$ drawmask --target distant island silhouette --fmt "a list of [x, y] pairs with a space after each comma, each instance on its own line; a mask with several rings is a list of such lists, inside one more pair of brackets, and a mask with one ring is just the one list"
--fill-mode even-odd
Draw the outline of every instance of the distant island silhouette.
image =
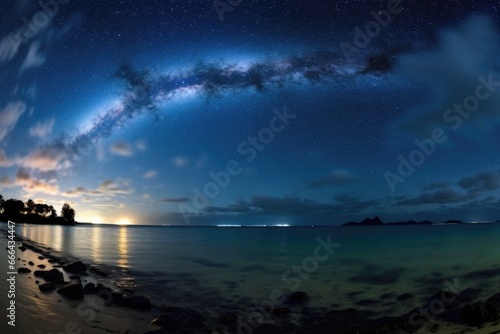
[[419, 222], [412, 220], [407, 221], [403, 222], [397, 222], [385, 223], [377, 216], [373, 219], [367, 218], [359, 222], [350, 222], [340, 225], [343, 226], [390, 226], [413, 225], [447, 225], [464, 224], [465, 222], [458, 220], [449, 220], [441, 223], [437, 223], [427, 220]]

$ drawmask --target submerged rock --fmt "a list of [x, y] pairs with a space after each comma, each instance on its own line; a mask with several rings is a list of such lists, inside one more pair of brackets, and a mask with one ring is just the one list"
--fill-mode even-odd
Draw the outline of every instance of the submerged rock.
[[218, 319], [219, 323], [223, 324], [224, 325], [230, 325], [236, 323], [238, 319], [238, 317], [235, 313], [229, 312], [222, 314]]
[[53, 283], [42, 283], [44, 284], [39, 284], [38, 286], [40, 290], [40, 291], [45, 292], [49, 292], [55, 290], [56, 287], [55, 286]]
[[122, 296], [123, 305], [126, 307], [136, 310], [140, 310], [141, 311], [146, 310], [150, 310], [151, 309], [151, 305], [150, 301], [146, 297], [138, 296]]
[[102, 277], [107, 277], [108, 275], [108, 273], [100, 269], [95, 267], [92, 267], [88, 270], [91, 272]]
[[478, 302], [464, 306], [462, 310], [461, 318], [464, 323], [473, 326], [480, 326], [485, 323], [500, 320], [500, 294], [496, 294], [490, 298], [485, 302]]
[[307, 302], [309, 299], [309, 297], [306, 292], [294, 292], [287, 298], [286, 302], [290, 304], [301, 304]]
[[202, 315], [196, 311], [184, 308], [176, 307], [167, 307], [159, 314], [157, 318], [152, 321], [153, 324], [160, 326], [164, 329], [173, 330], [181, 330], [198, 329], [204, 327], [204, 319]]
[[61, 266], [65, 271], [69, 273], [83, 275], [87, 275], [87, 269], [86, 265], [79, 261], [69, 264]]
[[84, 286], [84, 294], [95, 294], [97, 293], [97, 289], [94, 283], [89, 283]]
[[44, 279], [46, 282], [50, 282], [58, 284], [63, 284], [64, 282], [63, 274], [59, 271], [57, 269], [53, 269], [49, 271], [39, 270], [35, 271], [34, 274], [36, 277], [40, 277]]
[[67, 285], [60, 289], [56, 291], [68, 299], [72, 300], [76, 300], [84, 298], [84, 292], [83, 287], [81, 283], [72, 283], [68, 285]]

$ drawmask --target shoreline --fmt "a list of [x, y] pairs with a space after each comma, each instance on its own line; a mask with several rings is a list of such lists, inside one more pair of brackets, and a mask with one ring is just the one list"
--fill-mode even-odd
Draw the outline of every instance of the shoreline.
[[[49, 247], [19, 236], [17, 241], [23, 243], [27, 249], [21, 253], [18, 249], [18, 267], [26, 267], [31, 269], [32, 273], [18, 275], [20, 286], [27, 290], [20, 293], [27, 295], [22, 299], [24, 304], [35, 298], [40, 299], [42, 304], [52, 309], [49, 314], [65, 320], [65, 322], [50, 322], [56, 332], [67, 333], [65, 326], [70, 322], [76, 324], [77, 328], [90, 328], [93, 333], [171, 333], [171, 330], [185, 328], [186, 333], [235, 333], [239, 330], [243, 333], [321, 333], [336, 328], [339, 333], [376, 333], [389, 333], [393, 333], [397, 330], [403, 330], [400, 334], [409, 333], [426, 333], [438, 329], [438, 333], [465, 333], [472, 328], [460, 322], [460, 309], [473, 300], [474, 291], [467, 291], [456, 296], [460, 302], [449, 304], [450, 308], [432, 317], [432, 321], [413, 321], [416, 310], [397, 316], [375, 318], [367, 312], [353, 309], [341, 310], [307, 307], [307, 298], [291, 303], [284, 303], [268, 310], [260, 308], [263, 324], [256, 326], [248, 320], [248, 314], [242, 313], [237, 307], [231, 308], [215, 317], [206, 310], [195, 310], [164, 305], [162, 310], [153, 300], [151, 311], [139, 312], [112, 304], [101, 309], [94, 307], [95, 319], [88, 321], [90, 315], [82, 316], [78, 313], [78, 307], [85, 303], [89, 305], [96, 304], [97, 296], [86, 294], [82, 301], [72, 302], [59, 295], [54, 291], [49, 294], [41, 293], [33, 281], [38, 279], [42, 283], [43, 279], [33, 277], [33, 272], [38, 265], [42, 264], [46, 266], [45, 270], [50, 269], [48, 260], [53, 260], [51, 266], [60, 269], [60, 264], [79, 260], [72, 255], [67, 257], [56, 256]], [[490, 333], [500, 330], [500, 322], [485, 323], [485, 328], [472, 327], [475, 333]], [[81, 276], [82, 284], [96, 283], [103, 279], [97, 275]], [[163, 310], [163, 315], [152, 326], [151, 321]], [[66, 282], [72, 275], [62, 270]], [[429, 302], [439, 303], [440, 298], [435, 298]], [[92, 313], [89, 308], [85, 308], [82, 313]], [[422, 320], [421, 312], [417, 312], [418, 319]], [[178, 303], [189, 304], [189, 301], [178, 301]], [[28, 265], [29, 260], [33, 262], [33, 266]], [[44, 259], [38, 259], [41, 253]], [[28, 324], [33, 321], [23, 321]], [[31, 332], [37, 333], [30, 328]], [[500, 297], [498, 301], [500, 308]]]
[[[139, 334], [159, 328], [150, 323], [160, 311], [153, 306], [149, 311], [138, 311], [114, 305], [104, 305], [107, 303], [95, 294], [84, 294], [83, 298], [75, 300], [69, 299], [55, 291], [65, 286], [79, 282], [83, 285], [91, 283], [97, 284], [100, 278], [96, 275], [78, 275], [80, 278], [61, 269], [61, 264], [69, 260], [52, 254], [51, 250], [45, 246], [18, 236], [16, 240], [17, 257], [16, 262], [16, 268], [27, 268], [31, 272], [23, 273], [18, 272], [16, 276], [16, 326], [12, 327], [4, 320], [0, 325], [1, 333], [76, 333], [79, 329], [83, 333], [95, 333], [99, 334], [112, 333], [120, 333]], [[43, 293], [39, 286], [46, 283], [45, 279], [35, 275], [35, 270], [47, 271], [52, 269], [58, 269], [64, 278], [64, 283], [55, 285], [57, 289]], [[6, 239], [3, 230], [0, 239], [2, 247]], [[18, 249], [24, 245], [27, 247], [24, 251]], [[0, 285], [3, 294], [4, 286]]]

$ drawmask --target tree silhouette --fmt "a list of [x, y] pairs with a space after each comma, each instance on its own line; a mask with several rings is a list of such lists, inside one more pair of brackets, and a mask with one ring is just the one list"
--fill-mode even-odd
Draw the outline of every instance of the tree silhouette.
[[64, 204], [61, 210], [61, 216], [69, 222], [74, 222], [75, 216], [75, 211], [68, 203], [64, 203]]
[[26, 211], [29, 215], [30, 214], [34, 213], [35, 209], [35, 205], [36, 205], [32, 199], [29, 199], [26, 203]]
[[54, 218], [57, 217], [57, 213], [55, 209], [51, 204], [49, 207], [49, 210], [51, 214], [50, 213], [50, 218]]

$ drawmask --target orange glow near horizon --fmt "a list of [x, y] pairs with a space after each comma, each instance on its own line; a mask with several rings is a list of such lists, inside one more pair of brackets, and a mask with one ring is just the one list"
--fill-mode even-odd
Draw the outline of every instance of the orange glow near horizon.
[[130, 225], [131, 223], [130, 219], [126, 218], [121, 218], [121, 219], [114, 223], [114, 224], [119, 225]]

